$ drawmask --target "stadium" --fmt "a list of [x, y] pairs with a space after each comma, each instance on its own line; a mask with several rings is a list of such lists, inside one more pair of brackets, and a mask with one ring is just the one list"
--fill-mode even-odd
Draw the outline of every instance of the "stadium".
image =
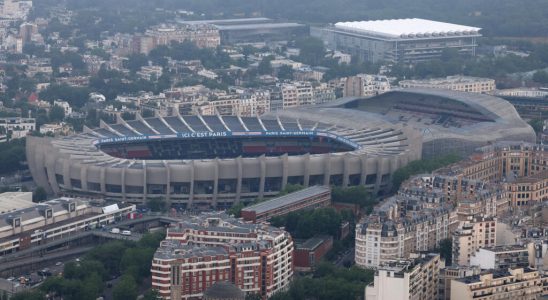
[[349, 186], [362, 185], [379, 196], [390, 190], [391, 175], [399, 168], [424, 156], [434, 156], [451, 152], [468, 153], [477, 147], [496, 140], [534, 141], [534, 132], [518, 115], [509, 103], [496, 97], [430, 90], [406, 90], [387, 93], [371, 98], [340, 99], [327, 105], [286, 110], [255, 117], [225, 116], [177, 116], [145, 118], [138, 116], [133, 122], [118, 118], [116, 124], [101, 123], [98, 129], [85, 128], [83, 133], [57, 138], [28, 136], [27, 141], [27, 160], [35, 182], [50, 192], [63, 195], [98, 197], [121, 201], [142, 202], [152, 198], [160, 198], [187, 208], [226, 208], [239, 201], [247, 202], [259, 198], [274, 196], [288, 184]]
[[423, 142], [422, 151], [422, 158], [429, 158], [448, 153], [453, 153], [463, 156], [469, 155], [476, 149], [489, 143], [500, 141], [522, 141], [535, 143], [536, 137], [534, 130], [521, 118], [512, 104], [500, 98], [485, 94], [469, 93], [455, 91], [432, 89], [413, 89], [396, 90], [369, 98], [344, 98], [328, 103], [323, 107], [335, 107], [361, 111], [381, 118], [387, 122], [413, 128], [421, 132]]

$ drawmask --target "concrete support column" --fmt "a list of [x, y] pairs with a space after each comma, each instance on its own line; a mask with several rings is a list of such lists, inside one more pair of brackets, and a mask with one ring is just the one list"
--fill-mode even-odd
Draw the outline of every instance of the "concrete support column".
[[104, 167], [103, 166], [100, 170], [100, 181], [101, 191], [104, 195], [106, 192], [106, 168]]
[[282, 189], [283, 189], [287, 186], [288, 178], [288, 155], [286, 154], [285, 153], [282, 157]]
[[122, 198], [125, 202], [127, 198], [126, 191], [126, 174], [127, 168], [123, 167], [125, 168], [122, 168], [121, 177], [121, 184]]
[[166, 170], [166, 201], [167, 201], [169, 206], [171, 206], [171, 191], [170, 193], [171, 187], [171, 170], [169, 164], [164, 162], [164, 166]]
[[360, 157], [361, 167], [361, 172], [360, 185], [365, 185], [366, 181], [367, 173], [367, 155], [363, 155], [363, 153]]
[[265, 189], [266, 175], [266, 161], [265, 155], [263, 155], [259, 158], [260, 166], [260, 183], [259, 194], [259, 198], [263, 198], [264, 196]]
[[214, 162], [214, 178], [213, 197], [213, 206], [217, 208], [218, 192], [219, 172], [219, 160], [216, 158]]
[[81, 164], [80, 167], [80, 171], [81, 189], [84, 191], [88, 191], [87, 177], [88, 165], [86, 164]]
[[308, 152], [304, 157], [305, 160], [304, 165], [305, 163], [304, 176], [304, 186], [307, 187], [309, 186], [310, 176], [310, 155]]
[[195, 165], [194, 160], [191, 160], [190, 166], [191, 164], [190, 175], [190, 182], [189, 201], [188, 208], [191, 208], [193, 205], [194, 195], [194, 191]]
[[70, 189], [72, 188], [70, 174], [70, 163], [68, 159], [64, 159], [62, 162], [63, 166], [63, 174], [64, 184], [66, 189]]
[[324, 185], [329, 186], [330, 182], [331, 168], [331, 154], [328, 154], [325, 159], [324, 162]]
[[343, 187], [347, 187], [349, 183], [349, 170], [351, 162], [351, 156], [347, 154], [345, 154], [343, 158]]
[[145, 162], [144, 161], [142, 162], [143, 166], [143, 203], [146, 203], [147, 198], [148, 194], [147, 185], [147, 166]]
[[46, 168], [48, 180], [51, 187], [54, 193], [57, 194], [60, 192], [59, 186], [56, 179], [55, 167], [56, 161], [53, 159], [46, 156]]
[[236, 159], [237, 167], [237, 180], [236, 193], [236, 197], [234, 203], [236, 204], [240, 202], [242, 186], [243, 174], [243, 165], [242, 158], [241, 156]]

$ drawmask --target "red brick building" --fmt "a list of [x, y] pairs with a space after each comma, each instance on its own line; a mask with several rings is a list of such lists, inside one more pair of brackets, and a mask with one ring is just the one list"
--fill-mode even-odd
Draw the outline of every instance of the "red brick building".
[[276, 292], [284, 289], [288, 286], [293, 274], [293, 242], [290, 235], [284, 231], [274, 227], [262, 224], [249, 224], [241, 222], [222, 213], [213, 213], [190, 217], [168, 229], [166, 239], [157, 250], [153, 259], [151, 271], [153, 288], [157, 290], [161, 299], [200, 299], [208, 288], [217, 282], [230, 282], [247, 294], [259, 294], [266, 299]]
[[295, 242], [294, 261], [295, 269], [301, 271], [308, 271], [312, 270], [315, 266], [328, 251], [332, 249], [333, 245], [333, 237], [329, 236], [316, 236], [301, 242]]
[[245, 221], [258, 222], [266, 221], [273, 217], [285, 215], [291, 212], [308, 209], [314, 209], [322, 207], [327, 207], [331, 205], [331, 189], [327, 186], [312, 186], [299, 191], [295, 192], [253, 205], [242, 209], [241, 216]]

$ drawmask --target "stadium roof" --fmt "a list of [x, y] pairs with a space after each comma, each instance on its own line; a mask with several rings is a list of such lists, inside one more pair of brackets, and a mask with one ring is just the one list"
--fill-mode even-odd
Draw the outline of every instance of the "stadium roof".
[[[451, 138], [462, 139], [470, 141], [503, 140], [518, 140], [529, 141], [533, 132], [531, 127], [524, 121], [521, 118], [513, 106], [507, 101], [501, 98], [485, 94], [471, 93], [439, 89], [415, 88], [409, 88], [405, 89], [395, 89], [387, 93], [385, 93], [371, 98], [396, 96], [404, 99], [411, 97], [437, 97], [444, 99], [453, 100], [464, 104], [486, 116], [493, 119], [493, 122], [480, 122], [473, 125], [460, 128], [456, 127], [428, 126], [428, 133], [425, 133], [424, 126], [416, 128], [423, 132], [423, 142], [443, 138]], [[343, 108], [353, 102], [362, 100], [368, 97], [346, 97], [321, 105], [321, 107], [333, 109], [335, 107]], [[401, 122], [391, 120], [385, 116], [373, 113], [365, 112], [368, 115], [373, 115], [390, 122], [400, 123]]]
[[326, 186], [313, 186], [308, 188], [266, 201], [242, 209], [242, 211], [253, 211], [258, 214], [278, 208], [286, 206], [307, 198], [324, 193], [330, 191], [330, 188]]
[[302, 27], [306, 25], [297, 23], [252, 23], [252, 24], [218, 25], [215, 26], [220, 30], [243, 30], [264, 29], [288, 28], [298, 27]]
[[359, 31], [365, 33], [372, 33], [392, 37], [410, 37], [409, 35], [425, 35], [437, 34], [441, 35], [450, 34], [476, 34], [481, 28], [467, 26], [429, 20], [416, 18], [409, 19], [395, 19], [385, 20], [365, 21], [343, 22], [339, 22], [335, 24], [336, 28], [354, 31]]

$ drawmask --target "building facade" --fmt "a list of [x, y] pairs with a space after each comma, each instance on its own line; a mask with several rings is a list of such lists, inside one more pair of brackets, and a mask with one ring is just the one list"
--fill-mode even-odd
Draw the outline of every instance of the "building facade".
[[378, 61], [412, 63], [441, 57], [443, 50], [447, 48], [455, 49], [464, 54], [474, 55], [477, 44], [476, 39], [480, 37], [479, 28], [446, 23], [414, 18], [415, 19], [404, 19], [348, 22], [340, 22], [325, 28], [311, 30], [311, 34], [322, 39], [329, 49], [341, 51], [351, 54], [363, 61], [380, 62]]
[[365, 287], [365, 299], [370, 300], [390, 300], [394, 299], [425, 300], [437, 300], [439, 292], [438, 287], [439, 276], [442, 265], [439, 254], [421, 254], [416, 257], [409, 260], [394, 262], [381, 266], [375, 273], [374, 282]]
[[273, 217], [285, 215], [295, 211], [306, 210], [310, 210], [318, 208], [331, 206], [331, 189], [326, 186], [312, 186], [299, 191], [298, 191], [253, 205], [246, 207], [241, 210], [241, 216], [245, 221], [258, 222], [263, 222], [268, 220]]
[[512, 269], [492, 271], [481, 275], [475, 275], [453, 280], [451, 284], [451, 299], [467, 300], [478, 299], [482, 300], [493, 299], [513, 299], [528, 300], [539, 299], [543, 294], [543, 287], [546, 283], [546, 279], [541, 277], [540, 273], [536, 270], [525, 268], [519, 268], [517, 269]]
[[470, 260], [470, 265], [479, 267], [486, 270], [503, 270], [529, 267], [529, 253], [527, 247], [516, 245], [510, 246], [498, 246], [478, 249], [477, 253], [474, 253]]
[[467, 222], [461, 225], [459, 229], [453, 233], [452, 260], [454, 264], [465, 266], [470, 266], [471, 258], [480, 248], [492, 247], [496, 246], [496, 227], [497, 219], [490, 217], [486, 218], [482, 217], [477, 217], [471, 222]]
[[51, 239], [57, 239], [66, 235], [97, 228], [118, 221], [127, 217], [127, 214], [135, 211], [135, 206], [126, 204], [116, 204], [105, 206], [93, 205], [86, 201], [80, 199], [66, 198], [59, 198], [24, 208], [0, 214], [0, 256], [26, 249], [46, 242]]
[[304, 186], [325, 185], [349, 186], [362, 185], [374, 193], [389, 190], [391, 174], [410, 161], [420, 158], [420, 136], [410, 128], [395, 127], [391, 124], [347, 115], [345, 111], [309, 108], [295, 116], [283, 111], [276, 114], [257, 117], [223, 116], [218, 115], [206, 116], [199, 115], [144, 118], [138, 115], [136, 120], [126, 121], [118, 117], [118, 124], [101, 123], [101, 128], [85, 129], [86, 133], [76, 134], [63, 139], [30, 136], [27, 140], [27, 158], [34, 180], [50, 192], [67, 195], [85, 194], [121, 201], [142, 202], [151, 197], [160, 197], [172, 203], [178, 203], [186, 207], [228, 207], [239, 201], [249, 202], [259, 197], [275, 196], [289, 184], [300, 184]]
[[249, 294], [258, 294], [264, 299], [287, 288], [293, 275], [293, 241], [287, 232], [268, 225], [248, 224], [241, 222], [222, 213], [213, 213], [193, 216], [169, 228], [167, 232], [166, 240], [162, 242], [154, 256], [151, 269], [153, 288], [157, 290], [161, 299], [193, 299], [202, 297], [205, 290], [218, 281], [228, 281]]

